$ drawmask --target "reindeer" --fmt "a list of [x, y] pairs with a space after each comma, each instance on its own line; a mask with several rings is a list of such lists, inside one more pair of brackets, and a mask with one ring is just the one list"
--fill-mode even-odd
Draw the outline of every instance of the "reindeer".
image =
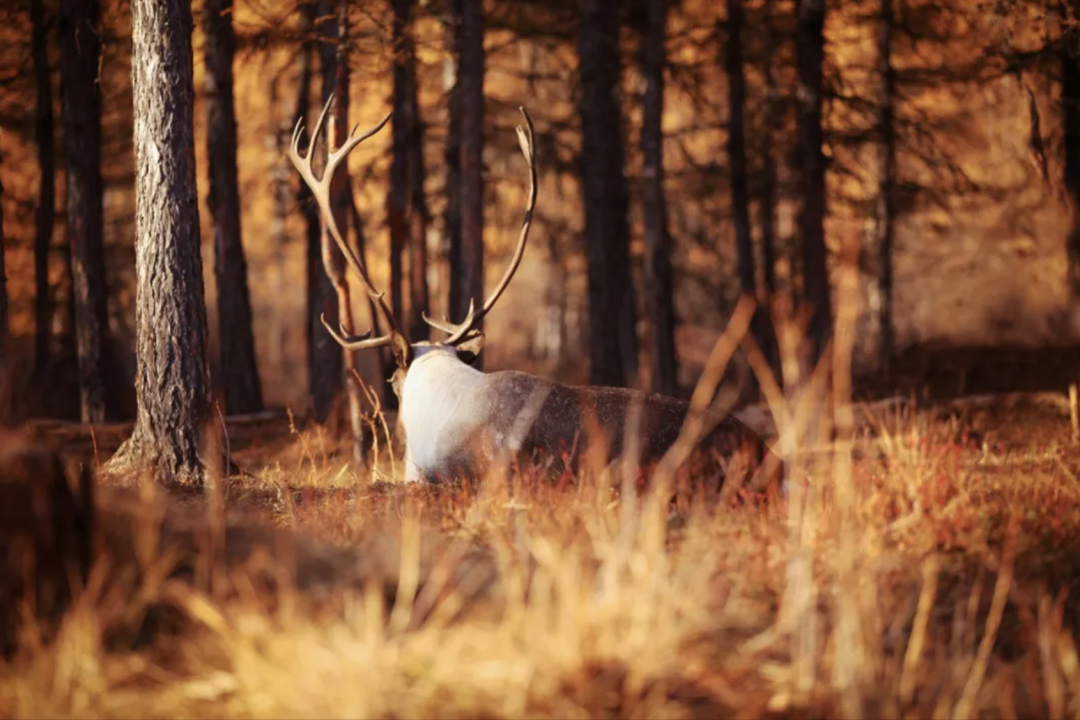
[[[423, 317], [429, 325], [447, 336], [440, 341], [410, 342], [396, 321], [381, 292], [374, 287], [364, 266], [341, 235], [330, 206], [330, 183], [344, 157], [388, 123], [390, 113], [371, 129], [357, 136], [355, 126], [343, 146], [329, 152], [323, 176], [317, 179], [312, 167], [312, 149], [323, 127], [332, 95], [317, 121], [306, 157], [298, 149], [304, 129], [302, 121], [295, 126], [289, 153], [291, 161], [311, 190], [332, 236], [385, 323], [386, 333], [372, 338], [372, 330], [352, 336], [345, 327], [333, 328], [322, 315], [322, 325], [347, 351], [389, 347], [397, 366], [390, 382], [400, 401], [399, 419], [405, 434], [405, 481], [434, 481], [466, 475], [477, 478], [507, 453], [516, 458], [541, 459], [556, 470], [574, 468], [594, 438], [606, 438], [608, 460], [631, 450], [623, 447], [628, 415], [635, 418], [637, 459], [642, 466], [656, 461], [674, 444], [691, 412], [688, 402], [630, 389], [566, 385], [517, 371], [484, 373], [470, 366], [483, 347], [482, 319], [491, 311], [511, 281], [524, 255], [537, 195], [533, 124], [526, 110], [520, 108], [525, 123], [516, 129], [529, 174], [529, 191], [524, 216], [512, 258], [499, 283], [478, 310], [472, 302], [464, 320], [458, 324]], [[733, 417], [706, 414], [700, 418], [713, 426], [700, 443], [710, 456], [726, 462], [738, 454], [756, 467], [763, 459], [763, 445], [755, 434]]]

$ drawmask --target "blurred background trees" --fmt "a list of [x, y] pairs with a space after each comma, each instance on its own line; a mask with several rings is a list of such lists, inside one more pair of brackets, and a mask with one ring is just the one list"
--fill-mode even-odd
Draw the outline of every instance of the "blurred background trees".
[[[282, 154], [295, 121], [314, 126], [314, 107], [336, 87], [335, 123], [369, 125], [393, 107], [393, 130], [358, 149], [339, 197], [344, 223], [403, 322], [418, 338], [428, 333], [421, 312], [460, 319], [502, 270], [518, 226], [522, 183], [512, 128], [519, 104], [537, 121], [540, 192], [534, 236], [517, 279], [487, 326], [486, 369], [514, 367], [577, 382], [628, 384], [685, 395], [740, 293], [752, 293], [762, 306], [753, 333], [776, 365], [770, 310], [777, 298], [804, 314], [818, 353], [829, 339], [831, 276], [840, 247], [861, 247], [862, 301], [856, 369], [865, 392], [885, 392], [938, 375], [941, 393], [1014, 382], [1000, 372], [976, 372], [988, 351], [1041, 370], [1022, 374], [1026, 383], [1052, 383], [1046, 352], [1075, 361], [1078, 334], [1076, 202], [1080, 201], [1080, 75], [1075, 7], [1024, 0], [945, 3], [928, 0], [639, 0], [617, 4], [595, 0], [389, 0], [368, 3], [303, 0], [197, 0], [192, 4], [195, 159], [204, 263], [211, 371], [231, 413], [285, 404], [322, 422], [333, 416], [352, 370], [388, 400], [379, 357], [345, 358], [317, 321], [320, 313], [337, 323], [341, 299], [326, 271], [318, 214]], [[99, 420], [134, 415], [136, 313], [131, 3], [126, 0], [17, 0], [0, 8], [0, 177], [10, 336], [5, 349], [19, 413]], [[352, 292], [346, 304], [357, 331], [371, 323], [367, 298]]]

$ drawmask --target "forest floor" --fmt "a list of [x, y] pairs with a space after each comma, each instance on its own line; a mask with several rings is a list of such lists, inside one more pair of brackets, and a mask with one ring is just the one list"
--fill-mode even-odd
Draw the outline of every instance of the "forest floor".
[[[242, 472], [223, 483], [224, 496], [182, 498], [101, 490], [98, 521], [103, 545], [87, 586], [52, 635], [45, 628], [25, 627], [17, 653], [0, 663], [0, 716], [407, 717], [1030, 716], [1080, 714], [1080, 449], [1072, 439], [1069, 417], [1050, 402], [965, 409], [889, 410], [865, 419], [848, 463], [820, 453], [799, 468], [786, 498], [738, 498], [714, 508], [695, 501], [655, 510], [648, 497], [619, 498], [619, 480], [593, 476], [559, 487], [533, 483], [526, 472], [470, 487], [413, 487], [354, 475], [344, 446], [324, 430], [296, 428], [289, 417], [229, 424], [229, 450]], [[100, 462], [120, 440], [122, 428], [87, 434], [53, 425], [49, 431], [74, 453]]]

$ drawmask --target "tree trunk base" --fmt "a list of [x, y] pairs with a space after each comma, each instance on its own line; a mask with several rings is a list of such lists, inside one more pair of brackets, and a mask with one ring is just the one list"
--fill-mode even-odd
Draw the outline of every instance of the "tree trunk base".
[[133, 435], [122, 443], [113, 456], [101, 466], [98, 472], [98, 479], [102, 484], [114, 487], [133, 488], [150, 483], [167, 490], [203, 490], [205, 486], [206, 472], [161, 467], [164, 461], [161, 455], [139, 442], [137, 436]]

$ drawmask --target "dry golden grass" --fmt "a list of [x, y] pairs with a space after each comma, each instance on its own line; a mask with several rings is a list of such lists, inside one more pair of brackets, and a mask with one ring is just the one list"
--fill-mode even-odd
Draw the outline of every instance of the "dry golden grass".
[[99, 519], [105, 546], [87, 587], [52, 638], [32, 639], [0, 668], [0, 716], [425, 717], [429, 716], [674, 717], [732, 715], [954, 716], [1075, 715], [1080, 711], [1080, 676], [1074, 603], [1080, 571], [1080, 489], [1067, 418], [1029, 407], [1001, 417], [988, 410], [960, 418], [925, 412], [875, 419], [874, 432], [856, 438], [847, 464], [825, 453], [795, 461], [790, 496], [765, 503], [733, 501], [711, 511], [691, 502], [675, 512], [648, 497], [627, 499], [592, 475], [563, 488], [533, 483], [525, 471], [476, 487], [408, 488], [353, 475], [332, 442], [318, 431], [301, 431], [238, 453], [249, 475], [227, 485], [228, 516], [215, 520], [204, 501], [106, 495]]
[[[187, 498], [154, 490], [99, 489], [94, 568], [58, 626], [35, 622], [27, 607], [16, 653], [0, 662], [0, 716], [401, 717], [1032, 716], [1080, 715], [1077, 595], [1080, 589], [1080, 467], [1068, 417], [1051, 405], [980, 406], [966, 412], [895, 410], [867, 419], [849, 401], [855, 315], [853, 262], [842, 273], [834, 339], [818, 371], [800, 369], [798, 322], [779, 324], [785, 389], [771, 377], [751, 339], [741, 341], [776, 424], [789, 492], [764, 498], [726, 487], [719, 498], [688, 493], [663, 460], [643, 495], [634, 483], [639, 468], [588, 463], [579, 477], [557, 485], [538, 481], [527, 467], [502, 470], [473, 484], [406, 487], [396, 482], [384, 439], [379, 471], [357, 474], [345, 460], [350, 451], [330, 431], [282, 422], [232, 426], [228, 448], [245, 472]], [[694, 397], [708, 403], [738, 342], [733, 331], [719, 340]], [[112, 440], [93, 436], [93, 457]]]

